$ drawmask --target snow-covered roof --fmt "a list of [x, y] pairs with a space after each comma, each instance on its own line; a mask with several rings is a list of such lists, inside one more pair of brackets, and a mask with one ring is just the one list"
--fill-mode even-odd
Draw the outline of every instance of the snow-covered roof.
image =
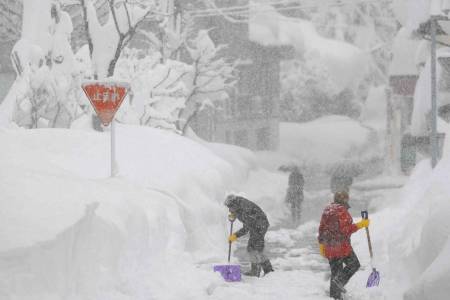
[[410, 31], [403, 27], [398, 33], [394, 40], [392, 50], [393, 54], [393, 58], [390, 67], [389, 72], [390, 76], [401, 75], [418, 75], [418, 70], [416, 60], [416, 54], [421, 42], [420, 40], [415, 40], [410, 38]]
[[425, 22], [429, 19], [431, 15], [446, 15], [447, 10], [450, 8], [450, 0], [393, 0], [393, 9], [397, 19], [402, 25], [408, 28], [413, 30], [418, 28], [420, 24]]

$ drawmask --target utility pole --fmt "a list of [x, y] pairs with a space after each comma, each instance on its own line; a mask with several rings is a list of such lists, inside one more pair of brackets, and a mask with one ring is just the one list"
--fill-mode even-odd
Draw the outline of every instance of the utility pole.
[[430, 19], [431, 33], [431, 130], [430, 141], [431, 159], [432, 169], [436, 166], [438, 159], [438, 148], [437, 125], [437, 86], [436, 63], [436, 30], [437, 20], [436, 16], [432, 15]]

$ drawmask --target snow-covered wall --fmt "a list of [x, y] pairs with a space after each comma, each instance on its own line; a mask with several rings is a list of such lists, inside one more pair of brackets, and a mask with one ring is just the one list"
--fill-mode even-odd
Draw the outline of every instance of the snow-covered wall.
[[[195, 299], [199, 295], [206, 295], [208, 286], [215, 277], [211, 277], [211, 262], [222, 262], [226, 256], [227, 211], [223, 204], [225, 193], [235, 189], [247, 176], [251, 164], [240, 163], [252, 158], [237, 149], [224, 150], [216, 145], [214, 151], [196, 142], [172, 133], [145, 127], [123, 126], [117, 125], [117, 157], [119, 177], [109, 179], [109, 134], [90, 131], [47, 129], [27, 130], [12, 130], [0, 129], [0, 139], [3, 145], [0, 150], [0, 188], [2, 195], [0, 202], [0, 299], [135, 299]], [[195, 265], [209, 260], [204, 269], [198, 269]], [[177, 282], [177, 289], [172, 288], [172, 282]]]

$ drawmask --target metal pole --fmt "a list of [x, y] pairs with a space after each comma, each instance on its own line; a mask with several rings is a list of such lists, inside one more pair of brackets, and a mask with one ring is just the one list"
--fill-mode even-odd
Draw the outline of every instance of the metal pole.
[[431, 30], [431, 133], [430, 137], [431, 163], [433, 168], [437, 165], [438, 153], [437, 128], [437, 87], [436, 64], [436, 17], [432, 15], [430, 20]]
[[110, 167], [111, 173], [111, 177], [114, 177], [116, 173], [116, 162], [115, 158], [116, 156], [115, 137], [115, 123], [114, 118], [111, 122], [111, 128], [110, 132], [111, 138], [110, 137], [111, 143], [111, 169]]

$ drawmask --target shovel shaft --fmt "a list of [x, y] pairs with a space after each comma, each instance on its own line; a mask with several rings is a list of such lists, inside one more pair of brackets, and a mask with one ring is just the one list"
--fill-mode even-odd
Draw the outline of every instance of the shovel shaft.
[[[231, 249], [232, 243], [233, 242], [229, 241], [228, 257], [228, 263], [230, 263], [231, 255]], [[230, 237], [233, 233], [233, 222], [229, 222], [231, 223], [230, 228]]]
[[372, 258], [373, 260], [373, 253], [371, 241], [370, 235], [368, 227], [365, 228], [367, 237], [369, 250], [371, 260]]
[[[369, 229], [367, 226], [365, 229], [367, 237], [369, 250], [371, 260], [373, 257], [373, 253], [371, 241], [369, 230]], [[364, 219], [368, 219], [368, 211], [361, 211], [361, 217]]]

